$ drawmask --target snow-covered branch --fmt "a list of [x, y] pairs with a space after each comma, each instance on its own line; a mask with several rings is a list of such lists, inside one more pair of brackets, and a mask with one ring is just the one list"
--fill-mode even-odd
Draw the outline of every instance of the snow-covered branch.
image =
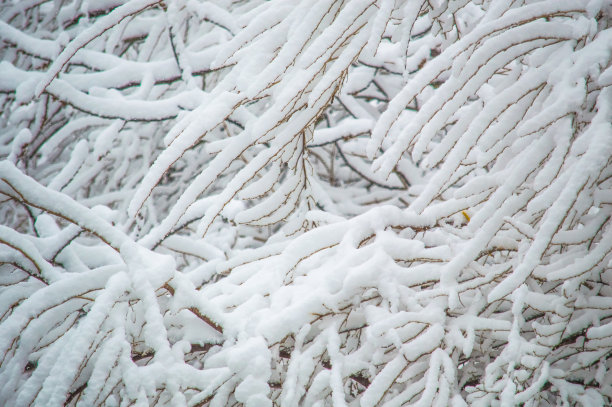
[[612, 3], [608, 0], [467, 1], [339, 0], [106, 0], [94, 1], [6, 0], [0, 10], [0, 406], [86, 406], [177, 405], [194, 406], [413, 406], [608, 405], [612, 403], [612, 69]]

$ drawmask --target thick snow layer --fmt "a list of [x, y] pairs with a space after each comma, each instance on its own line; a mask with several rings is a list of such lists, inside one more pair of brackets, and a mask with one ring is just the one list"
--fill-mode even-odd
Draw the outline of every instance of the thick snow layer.
[[608, 0], [343, 0], [118, 0], [74, 1], [23, 0], [2, 2], [0, 9], [0, 406], [469, 406], [612, 406], [612, 3]]

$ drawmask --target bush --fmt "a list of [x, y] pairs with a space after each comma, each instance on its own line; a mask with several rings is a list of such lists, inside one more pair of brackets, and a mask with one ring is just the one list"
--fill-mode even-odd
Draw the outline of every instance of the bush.
[[203, 406], [317, 406], [610, 405], [612, 399], [612, 185], [612, 4], [608, 1], [554, 0], [529, 1], [271, 0], [110, 0], [88, 1], [3, 0], [0, 13], [0, 404], [10, 406], [176, 405]]

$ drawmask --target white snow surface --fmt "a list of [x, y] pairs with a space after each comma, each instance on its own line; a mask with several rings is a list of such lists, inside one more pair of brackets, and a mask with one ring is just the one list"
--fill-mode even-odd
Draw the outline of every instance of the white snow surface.
[[342, 0], [98, 0], [8, 0], [0, 8], [0, 406], [514, 406], [612, 406], [612, 0]]

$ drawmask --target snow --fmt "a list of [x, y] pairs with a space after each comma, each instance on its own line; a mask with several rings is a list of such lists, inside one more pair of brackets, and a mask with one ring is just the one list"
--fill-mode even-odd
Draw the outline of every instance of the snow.
[[60, 72], [65, 65], [76, 52], [102, 33], [120, 22], [125, 18], [159, 2], [156, 0], [135, 0], [116, 8], [112, 12], [81, 33], [68, 44], [65, 47], [60, 54], [53, 58], [53, 62], [46, 74], [44, 79], [37, 86], [35, 92], [36, 96], [40, 96], [44, 90]]
[[0, 406], [150, 406], [404, 406], [607, 405], [611, 404], [612, 208], [612, 8], [609, 1], [545, 0], [526, 1], [256, 0], [241, 2], [226, 0], [110, 0], [69, 2], [9, 1], [0, 8], [0, 382]]

